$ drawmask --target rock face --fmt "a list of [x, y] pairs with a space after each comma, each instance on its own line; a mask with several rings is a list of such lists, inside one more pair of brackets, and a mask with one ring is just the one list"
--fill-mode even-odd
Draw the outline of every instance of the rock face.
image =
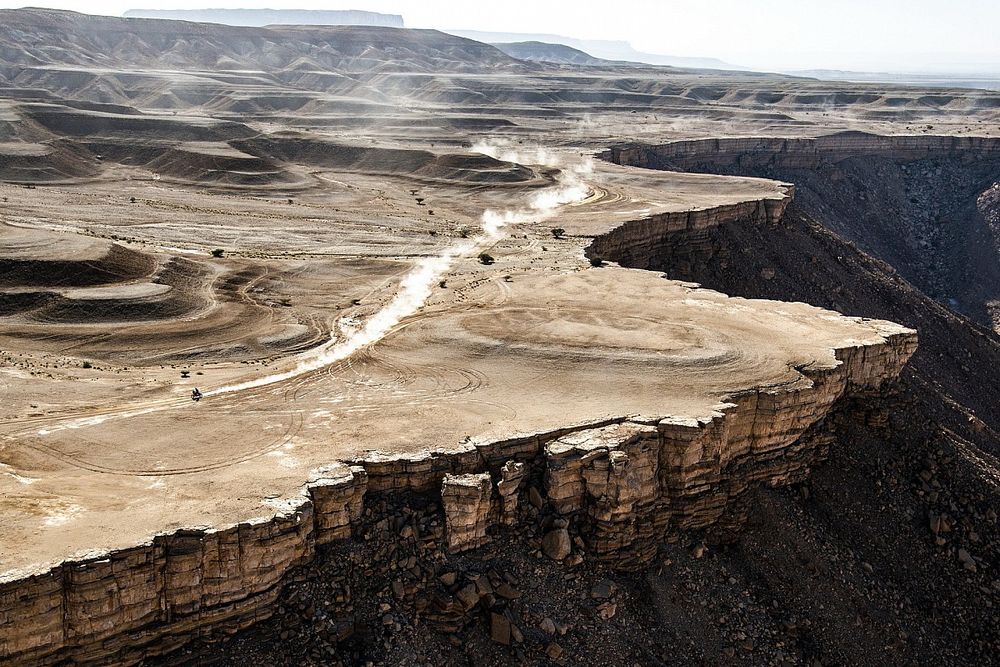
[[917, 348], [913, 334], [890, 334], [889, 344], [875, 352], [864, 346], [839, 352], [843, 364], [834, 371], [811, 376], [812, 387], [764, 390], [736, 395], [719, 412], [703, 419], [667, 418], [656, 420], [635, 420], [564, 436], [546, 444], [546, 488], [550, 500], [561, 514], [580, 516], [591, 554], [624, 569], [641, 566], [651, 558], [668, 528], [683, 530], [711, 528], [717, 536], [733, 535], [746, 518], [747, 494], [760, 483], [778, 486], [799, 482], [825, 457], [830, 439], [819, 424], [837, 399], [846, 394], [877, 388], [883, 377], [896, 373]]
[[313, 506], [303, 499], [301, 506], [272, 520], [215, 530], [182, 531], [156, 539], [151, 544], [97, 556], [86, 561], [65, 563], [51, 571], [0, 585], [0, 655], [11, 664], [53, 664], [71, 656], [75, 662], [132, 664], [144, 657], [148, 643], [156, 642], [160, 652], [186, 644], [197, 631], [223, 622], [230, 628], [246, 627], [271, 614], [269, 608], [280, 590], [277, 585], [289, 568], [313, 556]]
[[[996, 138], [919, 136], [884, 137], [858, 133], [844, 133], [811, 139], [736, 139], [687, 141], [642, 147], [633, 144], [610, 150], [605, 156], [628, 164], [666, 170], [759, 177], [796, 183], [796, 208], [874, 257], [891, 265], [900, 275], [931, 298], [988, 327], [1000, 332], [1000, 239], [995, 188], [1000, 167], [1000, 142]], [[622, 259], [625, 265], [655, 268], [649, 264], [674, 267], [673, 279], [694, 273], [686, 271], [708, 248], [705, 239], [676, 238], [672, 248], [648, 238], [643, 242], [659, 246], [646, 251], [635, 244]], [[683, 230], [686, 238], [704, 229], [692, 227]], [[765, 269], [761, 277], [773, 279], [774, 269]], [[740, 248], [730, 248], [740, 263]]]
[[814, 138], [740, 138], [679, 141], [656, 146], [628, 145], [613, 147], [602, 156], [618, 164], [657, 169], [686, 170], [700, 171], [706, 165], [738, 165], [743, 161], [760, 165], [763, 158], [772, 167], [814, 169], [823, 163], [874, 154], [901, 160], [917, 160], [929, 157], [964, 156], [971, 160], [978, 156], [1000, 156], [1000, 139], [988, 137], [919, 136], [887, 136], [856, 132], [843, 132]]
[[351, 466], [346, 470], [320, 471], [320, 475], [311, 483], [309, 489], [315, 508], [315, 543], [320, 545], [350, 537], [352, 523], [357, 521], [361, 515], [368, 477], [364, 468], [360, 466]]
[[500, 480], [497, 484], [497, 489], [500, 499], [501, 522], [507, 525], [515, 523], [518, 503], [518, 492], [527, 471], [526, 464], [513, 461], [509, 461], [500, 469]]
[[[615, 261], [624, 266], [643, 269], [650, 268], [656, 258], [662, 257], [664, 242], [670, 235], [680, 231], [694, 234], [728, 223], [777, 223], [794, 196], [794, 185], [782, 184], [786, 196], [779, 199], [762, 199], [715, 207], [709, 209], [663, 213], [628, 222], [604, 234], [595, 237], [585, 253], [588, 258], [599, 258]], [[696, 256], [703, 254], [695, 238], [691, 246], [684, 251]]]
[[446, 520], [448, 547], [453, 553], [481, 546], [488, 540], [487, 533], [492, 503], [492, 482], [488, 473], [464, 475], [445, 475], [441, 487], [441, 494]]
[[[583, 537], [591, 556], [623, 569], [637, 568], [653, 556], [666, 531], [707, 528], [730, 533], [742, 523], [748, 493], [759, 484], [783, 485], [802, 479], [825, 454], [828, 441], [819, 425], [835, 401], [845, 395], [874, 390], [897, 375], [916, 347], [916, 333], [887, 324], [883, 342], [838, 349], [838, 367], [810, 375], [802, 385], [764, 389], [732, 396], [716, 413], [700, 419], [626, 417], [508, 441], [471, 445], [456, 453], [427, 454], [414, 460], [379, 456], [319, 471], [294, 507], [269, 519], [225, 528], [177, 531], [141, 546], [61, 564], [45, 572], [16, 574], [0, 583], [0, 656], [3, 664], [45, 665], [67, 660], [125, 665], [172, 650], [208, 629], [241, 629], [269, 616], [286, 572], [313, 557], [316, 545], [349, 538], [367, 495], [383, 490], [441, 491], [451, 548], [459, 550], [484, 544], [492, 525], [511, 515], [514, 491], [533, 465], [541, 465], [549, 502]], [[568, 535], [551, 537], [553, 557], [567, 556]], [[502, 512], [490, 512], [495, 500]]]
[[63, 563], [47, 571], [13, 576], [0, 583], [0, 664], [52, 664], [67, 660], [89, 663], [134, 664], [147, 655], [166, 652], [183, 645], [203, 630], [211, 627], [244, 628], [270, 615], [284, 576], [292, 567], [312, 559], [316, 542], [326, 542], [349, 534], [350, 522], [358, 517], [367, 479], [363, 469], [338, 466], [325, 471], [308, 485], [295, 506], [269, 519], [218, 528], [179, 531], [157, 537], [150, 543], [114, 552], [95, 554], [82, 560]]
[[497, 492], [500, 496], [500, 522], [508, 526], [514, 523], [516, 518], [518, 493], [527, 470], [525, 464], [514, 461], [507, 461], [500, 470], [500, 480], [497, 484]]

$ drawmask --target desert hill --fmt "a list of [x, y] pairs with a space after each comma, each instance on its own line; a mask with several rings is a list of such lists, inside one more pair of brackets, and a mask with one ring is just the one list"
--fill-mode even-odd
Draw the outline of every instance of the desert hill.
[[206, 9], [196, 10], [132, 9], [124, 13], [125, 18], [148, 18], [243, 26], [292, 25], [352, 25], [375, 26], [401, 28], [405, 27], [402, 16], [367, 11], [347, 10], [279, 10], [257, 9]]
[[612, 61], [596, 58], [585, 52], [566, 45], [532, 41], [524, 42], [498, 43], [493, 45], [509, 56], [523, 60], [554, 63], [559, 64], [588, 65], [613, 65]]

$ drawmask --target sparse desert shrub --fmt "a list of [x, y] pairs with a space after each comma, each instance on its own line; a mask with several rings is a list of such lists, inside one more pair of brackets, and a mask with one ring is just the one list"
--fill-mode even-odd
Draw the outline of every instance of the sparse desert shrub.
[[604, 261], [601, 257], [595, 256], [590, 258], [590, 262], [591, 266], [596, 267], [600, 267], [604, 265]]
[[479, 254], [478, 258], [480, 263], [484, 265], [493, 265], [496, 259], [487, 253], [484, 252]]
[[93, 368], [93, 367], [92, 363], [88, 361], [84, 361], [80, 366], [84, 369], [89, 369]]

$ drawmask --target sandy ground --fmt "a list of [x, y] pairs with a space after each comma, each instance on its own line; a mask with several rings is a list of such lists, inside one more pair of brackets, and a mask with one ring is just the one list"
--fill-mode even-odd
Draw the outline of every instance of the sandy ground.
[[[210, 277], [250, 264], [281, 271], [281, 286], [294, 305], [272, 308], [213, 298], [219, 278], [190, 288], [207, 302], [182, 319], [143, 320], [111, 332], [106, 322], [57, 323], [8, 319], [3, 329], [9, 342], [44, 331], [31, 355], [13, 356], [4, 373], [5, 406], [0, 484], [5, 522], [1, 556], [5, 571], [22, 568], [92, 549], [118, 547], [179, 527], [240, 521], [280, 509], [317, 467], [374, 450], [388, 454], [447, 449], [469, 440], [496, 440], [629, 414], [704, 416], [736, 389], [803, 382], [795, 366], [833, 363], [832, 347], [878, 339], [872, 327], [803, 305], [733, 299], [648, 272], [591, 266], [581, 253], [588, 236], [651, 214], [782, 195], [779, 184], [762, 180], [640, 173], [604, 165], [580, 178], [585, 187], [578, 200], [549, 212], [536, 211], [500, 232], [497, 237], [461, 239], [454, 226], [477, 227], [472, 202], [440, 189], [427, 199], [442, 214], [417, 220], [406, 183], [382, 183], [384, 189], [312, 194], [292, 205], [250, 198], [245, 201], [156, 184], [115, 193], [112, 186], [37, 189], [33, 202], [5, 220], [17, 230], [7, 237], [22, 258], [39, 254], [23, 240], [39, 228], [52, 256], [94, 263], [109, 246], [98, 234], [113, 228], [133, 239], [125, 246], [163, 262], [173, 248], [195, 251], [189, 262], [210, 267]], [[161, 352], [193, 331], [186, 349], [220, 347], [223, 331], [238, 331], [229, 351], [238, 354], [254, 339], [277, 337], [292, 318], [274, 310], [307, 311], [340, 341], [345, 320], [360, 328], [391, 306], [401, 279], [455, 245], [464, 249], [444, 271], [431, 277], [426, 305], [402, 311], [403, 319], [348, 357], [324, 362], [322, 346], [248, 365], [209, 355], [186, 363], [145, 365], [128, 343], [136, 335], [143, 355]], [[363, 225], [364, 211], [379, 197], [385, 197], [372, 225], [400, 210], [384, 235], [374, 234], [372, 252], [337, 252], [337, 241]], [[114, 289], [118, 300], [159, 298], [154, 282], [137, 282], [115, 287], [60, 289], [65, 296], [92, 302]], [[329, 278], [345, 254], [354, 267], [392, 265], [358, 291], [355, 268], [344, 286]], [[315, 240], [308, 258], [267, 249], [294, 230]], [[479, 207], [522, 201], [524, 211], [542, 190], [478, 198]], [[239, 239], [229, 256], [213, 260], [203, 248], [223, 244], [215, 225]], [[76, 218], [53, 223], [67, 198], [83, 199]], [[77, 350], [108, 351], [111, 358], [83, 369]], [[130, 192], [142, 195], [143, 224], [129, 224]], [[222, 331], [201, 325], [229, 317], [235, 324]], [[194, 385], [209, 395], [197, 404], [187, 396]], [[479, 252], [492, 253], [497, 263], [486, 267], [476, 259]], [[105, 330], [111, 341], [94, 340], [93, 330]], [[567, 232], [556, 240], [550, 229], [557, 224]], [[205, 209], [226, 211], [204, 219]]]
[[[375, 450], [389, 454], [442, 449], [629, 414], [703, 416], [734, 390], [804, 382], [795, 366], [833, 363], [831, 348], [875, 339], [873, 326], [805, 305], [737, 299], [666, 279], [656, 273], [590, 265], [583, 253], [592, 236], [652, 215], [784, 196], [782, 184], [759, 179], [644, 172], [593, 161], [591, 155], [612, 141], [736, 135], [814, 135], [842, 129], [913, 133], [988, 134], [996, 130], [996, 107], [977, 101], [988, 94], [964, 90], [932, 104], [926, 91], [721, 74], [597, 71], [383, 73], [356, 89], [320, 93], [304, 79], [294, 86], [251, 72], [171, 72], [131, 65], [93, 70], [78, 84], [80, 69], [57, 65], [32, 69], [0, 102], [0, 150], [6, 158], [0, 185], [0, 447], [0, 578], [89, 551], [125, 546], [180, 527], [237, 522], [279, 510], [316, 468]], [[36, 98], [31, 86], [93, 101], [94, 110]], [[296, 147], [260, 148], [257, 134], [295, 138]], [[306, 103], [293, 111], [266, 105], [294, 96]], [[131, 71], [142, 72], [133, 88], [120, 84]], [[207, 394], [198, 404], [188, 398], [194, 386]]]

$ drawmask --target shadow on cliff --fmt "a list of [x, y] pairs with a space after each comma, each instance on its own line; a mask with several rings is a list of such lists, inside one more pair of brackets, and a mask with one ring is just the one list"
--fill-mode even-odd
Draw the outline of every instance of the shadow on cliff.
[[[684, 566], [649, 574], [640, 587], [654, 621], [675, 633], [686, 626], [720, 639], [700, 658], [756, 665], [765, 646], [774, 656], [776, 641], [789, 659], [817, 664], [994, 664], [1000, 647], [996, 606], [1000, 601], [1000, 542], [997, 531], [1000, 414], [999, 339], [995, 333], [939, 304], [901, 277], [891, 265], [867, 255], [792, 203], [779, 223], [740, 221], [709, 229], [668, 233], [642, 249], [617, 247], [612, 232], [594, 251], [626, 266], [663, 271], [668, 278], [690, 281], [736, 296], [806, 302], [852, 315], [892, 320], [919, 330], [920, 346], [893, 392], [843, 402], [825, 423], [835, 437], [830, 458], [799, 489], [759, 491], [741, 540], [700, 561], [675, 553]], [[676, 588], [697, 587], [722, 576], [746, 591], [728, 597], [721, 589], [705, 600], [677, 600]], [[759, 632], [732, 645], [726, 619], [757, 605]]]

